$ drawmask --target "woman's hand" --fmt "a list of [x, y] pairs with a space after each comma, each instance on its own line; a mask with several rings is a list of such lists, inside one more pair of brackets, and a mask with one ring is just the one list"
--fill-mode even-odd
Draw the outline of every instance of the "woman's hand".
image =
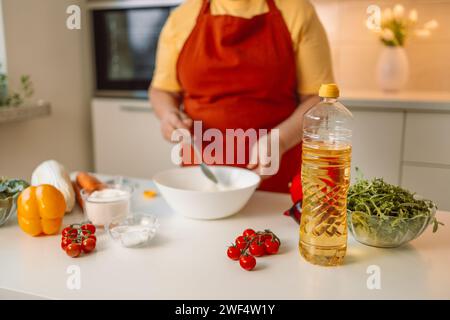
[[161, 129], [163, 137], [171, 143], [172, 133], [177, 129], [185, 129], [189, 130], [192, 126], [193, 122], [187, 115], [180, 111], [180, 107], [182, 96], [180, 92], [172, 92], [150, 87], [149, 92], [150, 102], [156, 114], [161, 122]]
[[184, 129], [189, 130], [192, 126], [193, 122], [191, 118], [190, 118], [184, 113], [178, 110], [169, 110], [161, 115], [160, 120], [161, 118], [161, 129], [163, 137], [170, 142], [174, 142], [171, 140], [173, 131], [177, 129]]
[[280, 165], [282, 156], [286, 151], [286, 144], [278, 134], [274, 135], [271, 133], [261, 137], [252, 147], [250, 154], [250, 162], [247, 168], [254, 171], [256, 173], [261, 176], [262, 179], [266, 179], [273, 175], [277, 173]]

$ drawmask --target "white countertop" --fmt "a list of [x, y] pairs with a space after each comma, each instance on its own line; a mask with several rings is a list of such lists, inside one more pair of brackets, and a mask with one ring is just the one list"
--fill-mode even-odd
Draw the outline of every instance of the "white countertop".
[[[450, 214], [441, 212], [437, 216], [447, 225], [435, 234], [429, 229], [418, 239], [399, 249], [378, 249], [358, 244], [349, 235], [348, 252], [344, 266], [332, 268], [315, 266], [303, 261], [297, 250], [298, 226], [291, 218], [283, 216], [282, 212], [292, 204], [287, 195], [257, 192], [243, 211], [228, 219], [213, 221], [201, 221], [189, 220], [173, 214], [161, 197], [148, 201], [137, 190], [134, 205], [136, 211], [154, 213], [160, 218], [161, 228], [150, 246], [138, 249], [127, 249], [117, 246], [104, 234], [98, 233], [98, 243], [96, 252], [76, 259], [69, 258], [60, 248], [60, 236], [29, 237], [20, 230], [14, 217], [0, 229], [0, 289], [0, 298], [15, 297], [38, 297], [62, 299], [106, 299], [110, 298], [133, 299], [316, 299], [321, 298], [342, 299], [404, 299], [429, 298], [450, 299]], [[270, 228], [282, 239], [281, 254], [257, 259], [257, 268], [250, 272], [245, 271], [235, 262], [226, 257], [226, 246], [247, 227], [258, 229]], [[368, 277], [367, 268], [372, 265], [380, 266], [381, 273], [381, 290], [369, 290], [366, 284]], [[72, 265], [79, 266], [81, 273], [81, 290], [69, 290], [66, 285], [69, 275], [66, 270]], [[79, 222], [82, 218], [81, 212], [77, 211], [66, 216], [64, 224]], [[137, 180], [142, 188], [155, 188], [150, 181]]]
[[[450, 91], [446, 92], [420, 91], [402, 91], [398, 93], [387, 93], [380, 91], [355, 91], [343, 90], [340, 100], [344, 105], [350, 108], [384, 110], [397, 110], [431, 112], [450, 112]], [[149, 109], [150, 105], [147, 99], [106, 98], [97, 97], [93, 99], [104, 101], [120, 101], [123, 107], [132, 110]]]
[[382, 109], [420, 111], [446, 111], [450, 112], [450, 90], [447, 92], [420, 91], [403, 91], [396, 93], [387, 93], [380, 91], [347, 91], [343, 90], [342, 95], [341, 102], [348, 107], [353, 108], [367, 108]]

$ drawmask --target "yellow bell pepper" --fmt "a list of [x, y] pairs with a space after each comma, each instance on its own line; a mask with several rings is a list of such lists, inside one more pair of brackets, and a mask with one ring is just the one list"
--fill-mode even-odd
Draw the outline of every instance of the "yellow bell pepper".
[[66, 205], [63, 194], [53, 186], [44, 184], [36, 187], [35, 186], [31, 186], [21, 192], [17, 201], [17, 213], [19, 226], [24, 232], [32, 236], [37, 236], [43, 234], [50, 235], [58, 233], [65, 213]]

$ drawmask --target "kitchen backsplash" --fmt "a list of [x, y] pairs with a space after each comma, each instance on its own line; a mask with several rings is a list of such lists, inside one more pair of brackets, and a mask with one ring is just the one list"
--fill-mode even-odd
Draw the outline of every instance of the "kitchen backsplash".
[[391, 7], [398, 3], [404, 5], [407, 12], [411, 9], [416, 8], [419, 14], [419, 24], [434, 19], [438, 20], [439, 26], [429, 38], [419, 38], [413, 35], [407, 39], [406, 49], [410, 64], [410, 78], [405, 90], [432, 91], [450, 91], [450, 21], [448, 17], [450, 13], [450, 0], [369, 1], [365, 0], [312, 0], [327, 31], [332, 49], [332, 53], [336, 78], [341, 87], [346, 90], [378, 90], [375, 80], [375, 67], [383, 46], [375, 34], [368, 30], [365, 25], [367, 17], [366, 11], [369, 5], [375, 4], [382, 8]]

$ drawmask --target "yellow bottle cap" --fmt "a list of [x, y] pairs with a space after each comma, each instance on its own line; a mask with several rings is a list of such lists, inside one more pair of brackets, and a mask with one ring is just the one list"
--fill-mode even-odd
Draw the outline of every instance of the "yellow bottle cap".
[[319, 91], [319, 96], [323, 98], [338, 98], [340, 94], [339, 89], [337, 85], [333, 83], [329, 84], [322, 84]]

